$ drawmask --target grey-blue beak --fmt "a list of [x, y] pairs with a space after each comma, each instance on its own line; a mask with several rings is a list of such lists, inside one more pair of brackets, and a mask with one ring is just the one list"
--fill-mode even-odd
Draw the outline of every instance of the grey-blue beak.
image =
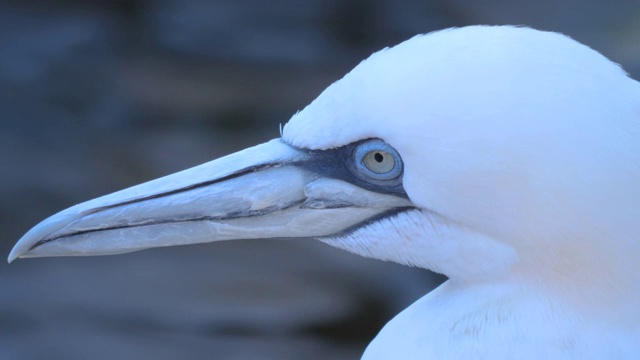
[[342, 170], [336, 170], [331, 156], [318, 156], [319, 152], [304, 151], [292, 147], [277, 139], [196, 167], [76, 205], [47, 218], [24, 235], [15, 246], [8, 257], [9, 263], [17, 258], [52, 256], [97, 255], [124, 253], [148, 248], [238, 239], [302, 237], [325, 237], [347, 231], [379, 215], [410, 207], [412, 203], [401, 193], [387, 193], [365, 188], [342, 178]]

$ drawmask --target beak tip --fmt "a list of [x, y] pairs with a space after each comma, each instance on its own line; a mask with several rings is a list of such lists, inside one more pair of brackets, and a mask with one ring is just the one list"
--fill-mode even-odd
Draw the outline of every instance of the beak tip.
[[34, 253], [33, 250], [41, 250], [38, 242], [50, 234], [63, 228], [81, 215], [81, 212], [75, 211], [74, 207], [53, 215], [39, 223], [22, 236], [14, 246], [7, 258], [8, 264], [19, 258], [33, 257]]
[[19, 241], [13, 248], [9, 254], [7, 259], [8, 263], [10, 263], [19, 258], [24, 257], [24, 255], [30, 251], [30, 247], [29, 244], [25, 244], [25, 242]]
[[15, 259], [19, 258], [20, 255], [15, 247], [14, 247], [10, 253], [7, 259], [7, 261], [9, 264], [15, 260]]
[[28, 254], [33, 248], [36, 243], [34, 240], [36, 240], [36, 238], [27, 233], [15, 244], [13, 248], [9, 254], [7, 259], [8, 263], [10, 263], [19, 258], [24, 258], [26, 254]]

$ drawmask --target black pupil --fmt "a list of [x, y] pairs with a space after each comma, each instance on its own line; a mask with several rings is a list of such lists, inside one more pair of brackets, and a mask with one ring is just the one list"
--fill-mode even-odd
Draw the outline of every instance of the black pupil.
[[374, 158], [378, 163], [382, 162], [384, 158], [383, 155], [377, 152], [376, 154], [375, 152]]

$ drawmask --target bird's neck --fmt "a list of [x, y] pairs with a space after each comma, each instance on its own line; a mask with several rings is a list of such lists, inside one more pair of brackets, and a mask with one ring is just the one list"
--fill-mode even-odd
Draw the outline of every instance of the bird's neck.
[[[497, 281], [506, 284], [517, 284], [521, 291], [525, 290], [538, 295], [547, 301], [565, 304], [580, 316], [595, 321], [619, 325], [624, 324], [640, 324], [640, 311], [637, 306], [640, 301], [640, 269], [636, 259], [638, 254], [632, 249], [615, 245], [617, 241], [575, 241], [567, 242], [565, 247], [558, 240], [553, 247], [544, 248], [540, 246], [517, 250], [518, 254], [524, 254], [506, 277]], [[572, 244], [582, 244], [577, 246]]]
[[575, 308], [562, 298], [557, 298], [543, 290], [512, 283], [488, 283], [462, 286], [449, 281], [416, 302], [389, 322], [367, 350], [363, 359], [370, 360], [395, 358], [412, 359], [423, 359], [514, 358], [527, 359], [552, 358], [556, 359], [575, 358], [629, 358], [640, 353], [640, 349], [628, 347], [635, 342], [629, 340], [639, 335], [638, 329], [621, 324], [603, 322]]

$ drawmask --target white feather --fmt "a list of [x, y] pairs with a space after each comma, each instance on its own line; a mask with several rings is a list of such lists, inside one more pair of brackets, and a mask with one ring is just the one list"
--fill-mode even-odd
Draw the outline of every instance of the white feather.
[[367, 350], [364, 359], [466, 359], [471, 358], [640, 359], [640, 84], [627, 76], [621, 68], [595, 51], [563, 35], [526, 28], [474, 26], [418, 36], [395, 47], [376, 53], [327, 89], [311, 104], [293, 117], [283, 130], [283, 140], [295, 146], [316, 149], [333, 148], [365, 138], [381, 138], [397, 150], [405, 163], [404, 186], [411, 201], [422, 209], [366, 227], [347, 237], [325, 240], [333, 245], [366, 256], [427, 268], [446, 274], [450, 279], [443, 287], [423, 298], [389, 323]]

